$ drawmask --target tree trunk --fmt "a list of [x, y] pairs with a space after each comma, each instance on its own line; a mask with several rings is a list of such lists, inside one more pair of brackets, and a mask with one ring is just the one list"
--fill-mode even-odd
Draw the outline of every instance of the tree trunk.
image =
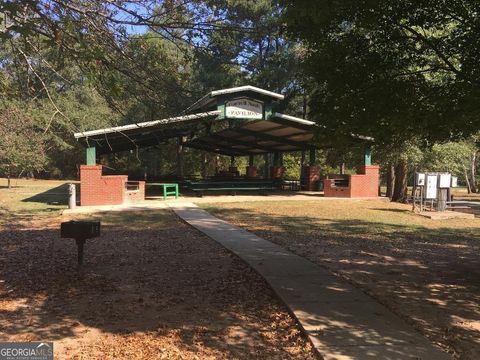
[[467, 189], [467, 193], [469, 194], [473, 191], [472, 190], [467, 169], [464, 166], [464, 175]]
[[[411, 196], [413, 200], [416, 190], [417, 187], [416, 182], [416, 177], [414, 177], [414, 184], [412, 188], [411, 195]], [[416, 174], [416, 169], [414, 169], [413, 174]]]
[[473, 193], [477, 193], [478, 191], [477, 185], [476, 182], [476, 171], [477, 155], [477, 151], [475, 150], [472, 155], [471, 162], [471, 178], [470, 185], [472, 194]]
[[264, 153], [264, 179], [268, 179], [270, 178], [269, 174], [270, 170], [270, 154], [266, 153], [265, 155]]
[[387, 181], [386, 195], [391, 201], [392, 199], [395, 186], [395, 169], [393, 165], [388, 165], [387, 176], [386, 183]]
[[393, 192], [392, 201], [401, 202], [405, 202], [407, 197], [407, 164], [405, 160], [400, 160], [395, 167], [395, 183]]
[[202, 152], [202, 164], [201, 175], [203, 179], [206, 179], [207, 175], [208, 157], [208, 155], [206, 151]]
[[176, 172], [177, 178], [182, 179], [184, 178], [184, 150], [183, 145], [184, 139], [183, 137], [179, 137], [177, 141], [177, 167]]
[[215, 155], [215, 175], [218, 175], [220, 171], [220, 157], [219, 155]]
[[12, 182], [10, 178], [12, 174], [10, 174], [10, 165], [7, 165], [7, 185], [10, 190], [12, 187]]

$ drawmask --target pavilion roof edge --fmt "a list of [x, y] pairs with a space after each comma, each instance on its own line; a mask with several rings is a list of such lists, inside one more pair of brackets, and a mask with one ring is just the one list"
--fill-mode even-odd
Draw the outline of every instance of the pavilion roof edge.
[[86, 138], [92, 136], [115, 133], [142, 128], [146, 128], [151, 127], [162, 124], [166, 124], [198, 119], [218, 115], [220, 111], [216, 110], [214, 111], [185, 115], [163, 119], [139, 123], [131, 124], [109, 128], [100, 129], [75, 133], [73, 134], [76, 139]]

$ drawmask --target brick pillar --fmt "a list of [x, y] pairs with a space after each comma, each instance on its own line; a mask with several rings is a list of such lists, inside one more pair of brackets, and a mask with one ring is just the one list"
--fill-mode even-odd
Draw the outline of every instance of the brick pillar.
[[257, 176], [257, 170], [256, 166], [252, 166], [247, 166], [246, 169], [246, 177], [249, 178], [256, 178]]
[[302, 169], [305, 188], [307, 191], [317, 191], [318, 187], [318, 183], [320, 180], [320, 170], [318, 166], [312, 165], [307, 165], [302, 167]]
[[102, 165], [80, 165], [80, 205], [82, 206], [91, 204], [95, 202], [99, 196], [99, 190], [102, 186], [101, 182], [102, 172]]
[[376, 165], [362, 165], [357, 168], [358, 174], [364, 175], [362, 181], [357, 177], [355, 183], [352, 183], [352, 197], [377, 197], [380, 183], [379, 178], [380, 167]]
[[380, 168], [378, 165], [362, 165], [358, 167], [357, 168], [357, 173], [360, 174], [375, 176], [379, 176]]
[[279, 179], [283, 178], [285, 172], [285, 168], [282, 166], [273, 166], [271, 167], [270, 168], [270, 177], [272, 180]]

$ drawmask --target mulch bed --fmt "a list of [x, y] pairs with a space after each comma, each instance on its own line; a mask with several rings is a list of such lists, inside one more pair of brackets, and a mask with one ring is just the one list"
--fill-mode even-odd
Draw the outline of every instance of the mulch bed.
[[237, 359], [257, 358], [272, 359], [315, 359], [310, 343], [303, 337], [294, 321], [263, 280], [239, 259], [208, 238], [197, 232], [176, 218], [169, 210], [151, 211], [147, 217], [141, 213], [124, 214], [118, 219], [108, 217], [100, 238], [87, 241], [84, 270], [80, 275], [75, 269], [76, 251], [74, 240], [59, 238], [59, 218], [4, 225], [0, 230], [0, 341], [55, 341], [55, 356], [59, 359], [216, 359], [220, 358]]

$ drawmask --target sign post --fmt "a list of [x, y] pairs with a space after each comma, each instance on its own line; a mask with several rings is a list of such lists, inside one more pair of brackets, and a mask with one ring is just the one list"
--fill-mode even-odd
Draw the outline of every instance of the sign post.
[[430, 199], [430, 209], [434, 210], [434, 204], [436, 204], [435, 209], [438, 211], [447, 211], [447, 204], [451, 196], [451, 187], [456, 186], [456, 178], [452, 177], [450, 173], [415, 173], [415, 180], [413, 196], [413, 209], [416, 209], [417, 200], [419, 200], [421, 213], [423, 211], [424, 203], [427, 203]]

